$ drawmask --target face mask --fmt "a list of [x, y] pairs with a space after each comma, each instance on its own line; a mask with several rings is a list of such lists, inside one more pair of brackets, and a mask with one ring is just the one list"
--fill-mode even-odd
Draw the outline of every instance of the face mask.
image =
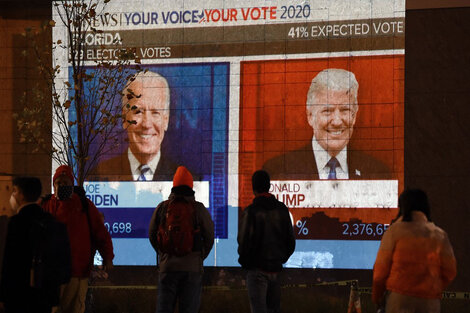
[[16, 212], [18, 210], [18, 206], [19, 206], [17, 201], [15, 197], [12, 194], [9, 201], [10, 203], [10, 205], [13, 211]]
[[58, 188], [58, 192], [57, 196], [59, 200], [66, 200], [70, 198], [71, 198], [73, 191], [73, 186], [59, 186]]

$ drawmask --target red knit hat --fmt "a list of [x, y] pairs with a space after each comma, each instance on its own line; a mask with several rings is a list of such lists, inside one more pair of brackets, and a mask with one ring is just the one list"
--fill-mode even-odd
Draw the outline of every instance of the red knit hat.
[[68, 177], [72, 182], [72, 183], [74, 182], [74, 178], [72, 169], [70, 166], [66, 165], [62, 165], [57, 168], [55, 173], [53, 177], [53, 181], [54, 183], [56, 179], [60, 177], [58, 176], [64, 175]]
[[176, 171], [173, 181], [173, 187], [182, 186], [180, 185], [185, 185], [191, 188], [192, 190], [193, 186], [193, 178], [190, 172], [183, 166], [179, 166]]

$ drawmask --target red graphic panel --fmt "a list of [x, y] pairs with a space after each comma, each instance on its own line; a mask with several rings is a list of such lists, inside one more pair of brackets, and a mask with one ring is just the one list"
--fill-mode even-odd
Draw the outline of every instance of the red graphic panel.
[[[398, 181], [398, 192], [403, 189], [404, 171], [403, 144], [404, 138], [404, 55], [393, 55], [391, 56], [364, 56], [274, 61], [253, 61], [241, 63], [239, 174], [239, 205], [244, 209], [252, 200], [251, 175], [272, 159], [311, 146], [313, 131], [307, 120], [306, 107], [307, 94], [312, 80], [322, 70], [332, 68], [343, 69], [354, 73], [359, 84], [358, 95], [359, 107], [353, 133], [347, 147], [348, 152], [353, 151], [369, 157], [387, 166], [390, 172], [382, 179]], [[297, 208], [290, 210], [295, 221], [311, 220], [310, 229], [333, 220], [338, 224], [351, 223], [367, 223], [386, 224], [397, 215], [397, 207], [387, 208], [363, 207], [359, 208], [349, 207], [312, 207], [302, 208], [290, 198], [288, 203]], [[317, 239], [333, 239], [344, 238], [320, 235], [316, 238], [311, 231], [307, 238]], [[284, 181], [297, 181], [299, 176], [285, 173]]]

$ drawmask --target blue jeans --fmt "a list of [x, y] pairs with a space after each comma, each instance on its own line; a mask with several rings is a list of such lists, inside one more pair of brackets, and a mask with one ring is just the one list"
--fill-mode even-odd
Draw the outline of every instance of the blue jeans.
[[279, 273], [270, 273], [259, 270], [249, 270], [247, 276], [247, 282], [248, 294], [252, 313], [280, 313], [280, 293]]
[[197, 313], [199, 309], [200, 303], [202, 284], [202, 272], [165, 272], [159, 274], [157, 305], [157, 313], [173, 313], [176, 305], [176, 301], [178, 300], [179, 313]]

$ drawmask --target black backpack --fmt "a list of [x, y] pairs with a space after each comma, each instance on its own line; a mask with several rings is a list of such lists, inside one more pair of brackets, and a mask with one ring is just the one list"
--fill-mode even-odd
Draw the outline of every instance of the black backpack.
[[69, 240], [66, 227], [63, 223], [56, 221], [49, 213], [44, 213], [43, 217], [33, 222], [30, 232], [30, 237], [32, 248], [32, 258], [30, 286], [34, 288], [54, 288], [66, 283], [70, 280], [71, 272], [71, 256]]

